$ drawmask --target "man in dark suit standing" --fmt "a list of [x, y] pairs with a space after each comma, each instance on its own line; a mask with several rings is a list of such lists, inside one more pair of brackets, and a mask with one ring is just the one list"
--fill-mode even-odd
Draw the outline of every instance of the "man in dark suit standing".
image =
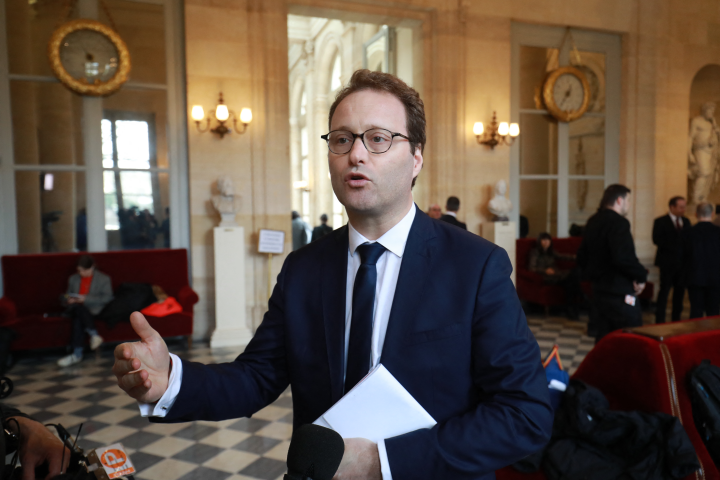
[[720, 228], [713, 224], [712, 219], [713, 206], [709, 203], [702, 203], [697, 206], [696, 212], [698, 223], [694, 226], [684, 231], [684, 252], [685, 262], [688, 268], [687, 283], [691, 307], [690, 318], [700, 318], [706, 316], [720, 315]]
[[311, 243], [330, 233], [333, 231], [333, 228], [327, 225], [328, 217], [325, 213], [320, 216], [321, 225], [314, 227], [311, 239]]
[[660, 268], [660, 286], [657, 299], [656, 318], [656, 323], [665, 323], [667, 303], [670, 290], [673, 290], [672, 312], [671, 317], [672, 321], [679, 321], [682, 312], [685, 290], [684, 282], [685, 276], [683, 261], [683, 232], [691, 227], [690, 221], [684, 215], [686, 207], [686, 200], [680, 196], [675, 196], [669, 200], [669, 213], [655, 219], [652, 234], [653, 242], [657, 247], [657, 251], [654, 264]]
[[413, 479], [494, 480], [494, 471], [542, 448], [551, 433], [553, 418], [538, 346], [528, 326], [510, 277], [511, 265], [506, 252], [486, 240], [430, 218], [413, 203], [412, 186], [423, 165], [423, 148], [426, 142], [424, 107], [419, 95], [398, 78], [386, 73], [358, 70], [330, 108], [327, 142], [329, 167], [334, 192], [348, 213], [349, 224], [287, 256], [269, 302], [269, 309], [250, 344], [234, 362], [205, 366], [170, 355], [163, 341], [138, 312], [130, 320], [142, 341], [117, 346], [113, 370], [122, 389], [141, 402], [141, 410], [156, 421], [220, 420], [252, 415], [275, 400], [290, 385], [292, 389], [294, 427], [315, 421], [380, 362], [434, 418], [438, 425], [374, 442], [366, 439], [345, 439], [345, 454], [335, 477], [370, 480]]
[[446, 213], [440, 217], [440, 221], [441, 220], [466, 230], [467, 230], [466, 224], [457, 220], [457, 213], [460, 207], [460, 201], [456, 196], [452, 196], [447, 199], [446, 206]]
[[623, 327], [638, 326], [642, 324], [640, 304], [637, 297], [645, 287], [647, 271], [637, 259], [629, 221], [625, 218], [629, 211], [631, 190], [623, 185], [614, 184], [606, 188], [598, 211], [588, 221], [583, 234], [583, 240], [577, 255], [577, 261], [583, 272], [584, 276], [592, 282], [592, 316], [596, 329], [596, 342], [612, 331]]

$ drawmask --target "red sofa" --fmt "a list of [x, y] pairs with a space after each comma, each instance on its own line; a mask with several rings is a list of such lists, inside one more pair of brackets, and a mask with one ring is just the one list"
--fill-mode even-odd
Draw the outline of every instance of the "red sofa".
[[[5, 288], [4, 295], [0, 300], [0, 325], [14, 330], [18, 335], [11, 345], [13, 351], [66, 346], [70, 344], [71, 324], [69, 319], [59, 315], [63, 310], [58, 297], [66, 291], [69, 276], [76, 272], [76, 264], [82, 253], [56, 253], [58, 254], [14, 255], [2, 256], [2, 271]], [[151, 283], [161, 286], [167, 294], [176, 298], [183, 308], [182, 312], [163, 317], [148, 317], [149, 323], [164, 337], [186, 336], [190, 343], [193, 330], [193, 306], [200, 299], [188, 284], [187, 250], [183, 249], [158, 249], [154, 250], [121, 251], [93, 253], [97, 268], [111, 277], [114, 291], [123, 282]], [[101, 321], [97, 321], [98, 333], [107, 341], [125, 341], [138, 339], [129, 322], [122, 322], [110, 329]]]
[[[706, 319], [689, 320], [667, 324], [649, 325], [624, 331], [616, 331], [603, 338], [588, 354], [573, 376], [601, 390], [608, 400], [611, 409], [627, 411], [663, 412], [679, 418], [694, 446], [703, 470], [689, 476], [684, 480], [720, 480], [720, 472], [707, 451], [693, 422], [687, 379], [688, 372], [704, 359], [709, 359], [714, 365], [720, 365], [720, 316]], [[547, 478], [541, 473], [522, 474], [509, 467], [496, 472], [497, 480], [539, 480]]]
[[[530, 250], [536, 246], [536, 239], [526, 239], [516, 239], [516, 287], [518, 296], [521, 300], [548, 307], [566, 304], [564, 290], [560, 285], [548, 285], [543, 283], [543, 278], [541, 274], [530, 271], [528, 267]], [[553, 247], [557, 252], [565, 254], [576, 254], [582, 242], [582, 237], [571, 237], [567, 238], [553, 238]], [[648, 282], [639, 299], [648, 301], [652, 299], [654, 291], [654, 286], [652, 282]], [[560, 260], [558, 266], [562, 269], [570, 269], [575, 267], [575, 262]], [[591, 296], [591, 286], [589, 282], [582, 282], [582, 290]]]

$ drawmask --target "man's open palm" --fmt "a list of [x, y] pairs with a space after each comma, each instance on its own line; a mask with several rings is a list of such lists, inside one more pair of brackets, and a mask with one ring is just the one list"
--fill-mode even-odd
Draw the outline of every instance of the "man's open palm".
[[170, 367], [170, 359], [167, 346], [162, 338], [149, 324], [143, 315], [135, 311], [130, 317], [131, 326], [140, 337], [140, 342], [124, 343], [115, 348], [115, 363], [112, 369], [117, 378], [119, 386], [133, 398], [144, 403], [153, 403], [159, 400], [166, 391], [168, 386]]

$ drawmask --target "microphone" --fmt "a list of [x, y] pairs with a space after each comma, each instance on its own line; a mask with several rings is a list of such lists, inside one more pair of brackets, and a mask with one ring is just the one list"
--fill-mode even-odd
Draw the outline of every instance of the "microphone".
[[337, 471], [344, 453], [344, 442], [341, 436], [333, 430], [313, 424], [307, 424], [300, 427], [293, 433], [288, 452], [287, 461], [288, 473], [284, 476], [284, 480], [331, 480]]

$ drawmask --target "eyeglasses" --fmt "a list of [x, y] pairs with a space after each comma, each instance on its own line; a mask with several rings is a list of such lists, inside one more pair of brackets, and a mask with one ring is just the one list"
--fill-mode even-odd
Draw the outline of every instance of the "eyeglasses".
[[410, 139], [406, 136], [399, 133], [394, 133], [388, 130], [380, 128], [372, 128], [360, 134], [356, 134], [352, 132], [344, 130], [336, 130], [320, 137], [327, 142], [330, 152], [340, 155], [350, 153], [356, 138], [360, 138], [363, 144], [369, 153], [376, 154], [386, 153], [391, 147], [394, 138], [398, 136], [408, 140]]

